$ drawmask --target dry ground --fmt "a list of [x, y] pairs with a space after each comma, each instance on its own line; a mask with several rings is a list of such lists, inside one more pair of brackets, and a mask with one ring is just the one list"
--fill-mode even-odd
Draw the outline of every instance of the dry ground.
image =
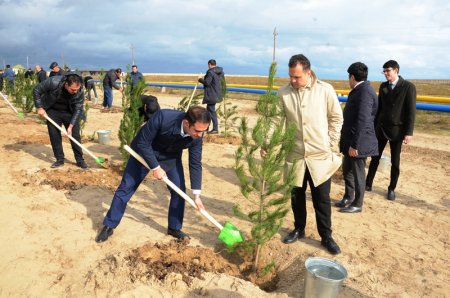
[[[413, 144], [404, 149], [397, 201], [391, 202], [385, 199], [389, 175], [381, 170], [375, 179], [374, 190], [366, 195], [364, 210], [361, 214], [342, 214], [333, 209], [333, 235], [342, 248], [342, 254], [333, 257], [321, 248], [311, 202], [308, 202], [308, 220], [305, 239], [286, 246], [279, 241], [293, 226], [292, 213], [288, 215], [282, 229], [267, 246], [266, 255], [274, 259], [278, 267], [278, 278], [269, 293], [242, 279], [244, 259], [227, 254], [217, 237], [218, 231], [193, 209], [187, 205], [184, 230], [192, 236], [189, 244], [174, 243], [166, 233], [167, 191], [164, 185], [150, 178], [145, 181], [131, 201], [124, 218], [112, 237], [106, 243], [97, 244], [94, 240], [121, 177], [118, 171], [120, 159], [117, 134], [121, 113], [102, 113], [96, 107], [90, 110], [84, 135], [90, 136], [100, 129], [112, 129], [111, 144], [105, 145], [92, 141], [85, 145], [96, 154], [108, 157], [114, 167], [104, 170], [86, 155], [86, 159], [91, 166], [90, 171], [81, 171], [75, 166], [69, 143], [64, 143], [67, 161], [63, 169], [49, 169], [53, 156], [45, 127], [33, 115], [19, 120], [2, 101], [0, 105], [0, 178], [0, 198], [2, 205], [0, 212], [0, 297], [275, 297], [301, 297], [305, 275], [304, 261], [309, 257], [316, 256], [337, 260], [350, 272], [341, 292], [341, 297], [446, 297], [450, 291], [450, 266], [447, 260], [449, 255], [450, 208], [450, 137], [416, 132]], [[250, 229], [247, 223], [233, 217], [231, 208], [236, 203], [245, 204], [233, 171], [235, 144], [220, 144], [210, 140], [204, 146], [204, 176], [203, 201], [207, 209], [219, 222], [231, 221], [247, 235]], [[332, 186], [332, 199], [337, 202], [343, 195], [343, 181], [336, 174]], [[241, 113], [254, 118], [254, 102], [234, 100]], [[162, 107], [175, 108], [181, 96], [158, 95]], [[115, 104], [120, 106], [120, 96], [115, 93]]]

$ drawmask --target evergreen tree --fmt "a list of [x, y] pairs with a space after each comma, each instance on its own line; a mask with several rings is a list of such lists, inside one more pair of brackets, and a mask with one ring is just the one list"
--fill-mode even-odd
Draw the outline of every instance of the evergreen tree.
[[145, 87], [145, 81], [143, 80], [139, 82], [136, 86], [132, 87], [131, 81], [131, 77], [127, 75], [127, 84], [125, 88], [124, 93], [122, 104], [123, 112], [123, 117], [120, 123], [119, 133], [118, 133], [120, 141], [120, 146], [119, 150], [122, 156], [123, 160], [123, 167], [125, 167], [129, 156], [128, 152], [124, 149], [124, 145], [130, 145], [137, 133], [143, 123], [143, 116], [139, 114], [139, 109], [142, 105], [141, 96], [143, 94]]
[[34, 75], [28, 78], [25, 78], [25, 74], [23, 70], [19, 70], [19, 71], [15, 79], [14, 88], [14, 96], [15, 100], [14, 101], [17, 107], [20, 107], [23, 113], [27, 113], [31, 112], [34, 106], [33, 93], [32, 95], [33, 89], [37, 83]]
[[[245, 218], [252, 223], [251, 238], [243, 243], [243, 247], [252, 251], [255, 271], [260, 269], [259, 262], [261, 250], [264, 244], [278, 232], [282, 224], [283, 219], [289, 210], [288, 202], [289, 202], [295, 174], [292, 170], [283, 175], [286, 157], [291, 151], [294, 144], [295, 130], [294, 126], [285, 127], [284, 115], [278, 104], [280, 99], [273, 91], [273, 86], [276, 70], [276, 64], [274, 61], [270, 68], [267, 92], [259, 98], [256, 109], [259, 116], [253, 129], [249, 128], [247, 119], [243, 116], [239, 130], [242, 142], [236, 152], [235, 171], [240, 182], [241, 192], [250, 204], [249, 210], [243, 211], [239, 206], [235, 206], [235, 214]], [[264, 158], [260, 158], [260, 148], [265, 150], [266, 154]]]

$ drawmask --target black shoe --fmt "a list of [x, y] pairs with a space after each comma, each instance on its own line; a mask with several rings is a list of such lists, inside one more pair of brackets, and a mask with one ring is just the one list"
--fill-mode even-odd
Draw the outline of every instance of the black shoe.
[[207, 134], [218, 134], [218, 131], [216, 130], [210, 130], [212, 131], [208, 131]]
[[334, 255], [341, 253], [341, 251], [339, 247], [336, 242], [335, 242], [331, 236], [330, 236], [326, 238], [322, 238], [321, 243], [321, 245], [325, 247], [328, 251], [330, 253]]
[[168, 228], [167, 233], [167, 234], [172, 236], [176, 238], [181, 240], [185, 238], [190, 238], [188, 234], [185, 233], [180, 230], [175, 230]]
[[85, 161], [83, 159], [82, 161], [78, 161], [77, 164], [77, 166], [83, 169], [88, 169], [89, 167]]
[[347, 199], [348, 198], [344, 198], [340, 201], [335, 203], [336, 208], [337, 207], [344, 208], [350, 205], [351, 204], [353, 200]]
[[64, 160], [58, 160], [52, 164], [51, 167], [52, 168], [58, 168], [63, 166], [64, 164]]
[[296, 229], [292, 231], [282, 240], [283, 243], [288, 244], [295, 242], [298, 239], [304, 238], [305, 234], [304, 230]]
[[98, 235], [95, 240], [98, 244], [99, 243], [106, 241], [110, 235], [111, 236], [113, 233], [113, 231], [114, 229], [107, 226], [104, 226], [101, 231]]
[[391, 189], [388, 189], [387, 198], [388, 200], [393, 201], [396, 199], [395, 191]]
[[345, 213], [353, 213], [362, 212], [362, 207], [352, 206], [347, 206], [349, 207], [342, 208], [338, 211], [340, 212]]
[[366, 185], [365, 190], [370, 192], [371, 190], [372, 192], [372, 186], [370, 186]]

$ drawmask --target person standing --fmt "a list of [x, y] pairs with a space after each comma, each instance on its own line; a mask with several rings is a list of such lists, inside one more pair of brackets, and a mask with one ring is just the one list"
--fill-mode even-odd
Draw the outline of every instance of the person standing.
[[49, 77], [56, 76], [62, 76], [64, 72], [63, 69], [61, 69], [57, 62], [52, 62], [49, 67], [50, 70]]
[[[33, 90], [33, 94], [35, 106], [39, 115], [44, 117], [46, 115], [61, 127], [62, 124], [66, 128], [67, 134], [71, 136], [81, 144], [80, 133], [80, 127], [79, 120], [83, 113], [84, 96], [82, 89], [82, 77], [75, 73], [69, 72], [61, 76], [54, 76], [38, 84]], [[63, 167], [65, 160], [60, 130], [51, 123], [47, 121], [47, 126], [53, 151], [56, 161], [50, 166], [53, 168]], [[82, 149], [71, 140], [71, 145], [75, 158], [78, 167], [87, 170], [88, 166], [84, 160]]]
[[132, 68], [132, 70], [130, 74], [131, 80], [131, 86], [134, 87], [139, 83], [139, 82], [144, 80], [144, 77], [142, 73], [138, 71], [138, 67], [135, 65], [133, 65]]
[[26, 72], [24, 73], [24, 77], [28, 79], [33, 79], [34, 72], [33, 72], [31, 68], [28, 68]]
[[4, 73], [3, 74], [3, 78], [5, 78], [6, 88], [7, 93], [10, 95], [14, 92], [14, 84], [16, 75], [10, 65], [8, 64], [5, 69]]
[[400, 157], [402, 144], [409, 144], [412, 142], [416, 110], [416, 89], [414, 84], [402, 78], [399, 74], [400, 65], [394, 60], [389, 60], [383, 66], [383, 73], [387, 81], [382, 83], [379, 88], [378, 101], [378, 110], [375, 121], [379, 155], [372, 157], [369, 168], [366, 180], [366, 190], [371, 191], [375, 175], [385, 146], [389, 141], [391, 156], [391, 161], [390, 182], [387, 193], [387, 199], [392, 201], [396, 199], [395, 191], [400, 173]]
[[365, 166], [367, 157], [378, 155], [378, 142], [375, 134], [374, 121], [378, 106], [377, 97], [376, 92], [367, 80], [368, 72], [368, 67], [363, 63], [357, 62], [350, 65], [347, 71], [349, 76], [349, 85], [351, 89], [343, 113], [344, 122], [341, 132], [340, 145], [340, 149], [344, 156], [342, 167], [345, 184], [345, 193], [343, 199], [334, 206], [341, 207], [340, 212], [349, 213], [362, 212], [365, 187]]
[[207, 109], [211, 116], [213, 126], [212, 130], [207, 133], [210, 134], [218, 134], [218, 122], [215, 105], [222, 97], [222, 86], [221, 81], [224, 77], [223, 68], [216, 66], [216, 60], [212, 59], [208, 61], [208, 69], [204, 77], [199, 76], [198, 81], [199, 82], [204, 85], [204, 98], [202, 103], [207, 105]]
[[40, 65], [35, 65], [35, 70], [37, 78], [38, 83], [40, 83], [44, 81], [45, 79], [46, 81], [47, 75], [45, 71], [44, 71]]
[[97, 95], [95, 84], [93, 77], [88, 75], [89, 76], [84, 77], [84, 84], [86, 89], [88, 100], [91, 101], [91, 90], [93, 91], [94, 95], [94, 99], [93, 103], [96, 104], [98, 100]]
[[[306, 203], [306, 193], [307, 183], [309, 183], [316, 216], [316, 222], [322, 245], [332, 254], [338, 254], [342, 251], [332, 237], [331, 220], [331, 203], [330, 199], [331, 177], [341, 164], [341, 158], [336, 154], [343, 120], [342, 111], [335, 91], [331, 85], [318, 79], [311, 69], [310, 61], [302, 53], [291, 57], [289, 61], [289, 71], [290, 83], [280, 88], [278, 94], [280, 98], [280, 108], [285, 116], [286, 126], [293, 124], [297, 127], [294, 148], [287, 158], [286, 171], [295, 165], [294, 170], [297, 174], [294, 187], [291, 196], [291, 204], [294, 217], [294, 229], [282, 240], [287, 245], [305, 236], [305, 230], [307, 214]], [[264, 157], [266, 152], [262, 149], [261, 153]]]
[[[204, 208], [200, 198], [202, 175], [202, 140], [204, 133], [208, 128], [211, 120], [206, 108], [195, 106], [189, 108], [187, 112], [166, 109], [158, 110], [146, 123], [140, 130], [131, 144], [132, 149], [142, 156], [152, 170], [154, 178], [161, 180], [166, 177], [184, 192], [186, 190], [182, 158], [183, 149], [188, 149], [189, 168], [191, 187], [196, 205], [200, 208]], [[104, 226], [96, 238], [97, 243], [105, 242], [119, 224], [124, 214], [127, 204], [140, 184], [150, 171], [131, 155], [124, 171], [122, 180], [114, 195], [110, 208], [103, 222]], [[179, 239], [190, 237], [181, 230], [184, 216], [185, 200], [177, 193], [169, 187], [170, 197], [168, 216], [168, 227], [167, 234]]]
[[0, 91], [3, 91], [3, 81], [4, 83], [3, 76], [4, 72], [3, 69], [0, 69]]
[[112, 88], [114, 88], [120, 91], [121, 92], [123, 91], [123, 87], [118, 85], [115, 81], [121, 78], [120, 77], [122, 72], [123, 71], [119, 68], [115, 69], [112, 69], [107, 72], [103, 80], [104, 97], [103, 104], [103, 109], [109, 109], [112, 107], [113, 97], [113, 92]]

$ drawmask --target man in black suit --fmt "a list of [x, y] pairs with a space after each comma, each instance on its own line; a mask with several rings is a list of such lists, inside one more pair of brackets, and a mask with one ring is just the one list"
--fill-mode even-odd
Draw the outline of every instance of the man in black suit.
[[[152, 116], [140, 130], [131, 144], [132, 149], [141, 155], [151, 169], [154, 178], [162, 180], [165, 176], [184, 192], [186, 188], [182, 160], [182, 153], [184, 149], [188, 149], [189, 168], [191, 187], [194, 196], [194, 200], [198, 208], [204, 208], [200, 198], [202, 175], [202, 139], [209, 126], [211, 119], [207, 110], [199, 106], [193, 106], [186, 112], [165, 109], [159, 110]], [[105, 242], [119, 224], [124, 214], [127, 204], [140, 184], [150, 171], [131, 156], [126, 166], [121, 183], [115, 193], [109, 210], [103, 222], [104, 226], [96, 238], [96, 242]], [[171, 196], [168, 214], [168, 227], [167, 234], [179, 239], [190, 237], [185, 233], [181, 231], [184, 216], [185, 200], [177, 193], [168, 186]]]
[[341, 130], [340, 149], [344, 156], [342, 166], [345, 183], [345, 191], [344, 198], [339, 202], [334, 205], [341, 207], [340, 212], [349, 213], [361, 212], [362, 210], [365, 187], [365, 165], [367, 156], [371, 156], [378, 155], [378, 142], [375, 134], [374, 121], [377, 112], [378, 104], [377, 97], [375, 91], [367, 80], [368, 72], [368, 67], [359, 61], [350, 65], [347, 71], [349, 75], [349, 84], [351, 89], [343, 113], [344, 122]]
[[400, 157], [402, 144], [410, 144], [412, 140], [416, 109], [416, 90], [415, 86], [398, 75], [399, 71], [399, 64], [393, 60], [389, 60], [383, 66], [383, 73], [387, 81], [380, 85], [378, 98], [379, 104], [377, 115], [375, 120], [379, 151], [379, 155], [372, 158], [370, 164], [366, 182], [366, 190], [371, 191], [373, 182], [380, 159], [382, 153], [388, 141], [389, 142], [391, 153], [391, 164], [390, 183], [388, 188], [387, 197], [388, 200], [395, 200], [395, 190], [400, 172]]

